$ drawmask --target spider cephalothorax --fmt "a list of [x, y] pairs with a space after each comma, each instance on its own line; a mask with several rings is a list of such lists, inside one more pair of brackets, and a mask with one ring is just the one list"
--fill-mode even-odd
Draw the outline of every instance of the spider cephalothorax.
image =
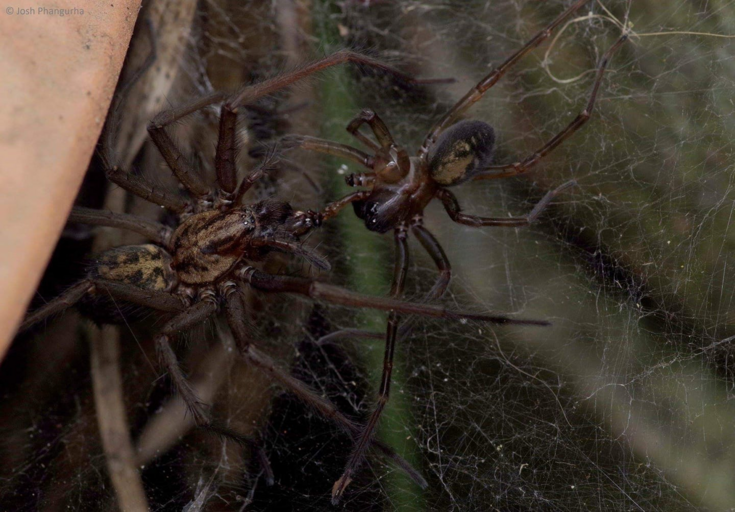
[[[384, 124], [380, 129], [380, 133], [386, 140], [387, 145], [378, 149], [377, 155], [391, 155], [390, 159], [377, 156], [372, 159], [372, 174], [351, 174], [345, 179], [350, 186], [371, 186], [371, 193], [364, 198], [353, 201], [353, 207], [357, 216], [364, 221], [368, 230], [383, 233], [398, 227], [410, 225], [411, 221], [421, 217], [425, 208], [436, 195], [440, 187], [456, 185], [470, 179], [490, 164], [494, 147], [494, 131], [486, 122], [469, 120], [460, 122], [443, 133], [426, 157], [407, 157], [404, 149], [396, 146]], [[382, 124], [379, 117], [371, 110], [363, 110], [359, 117], [372, 125]], [[309, 144], [303, 137], [299, 145]]]
[[268, 253], [278, 249], [293, 252], [303, 256], [323, 270], [329, 270], [329, 264], [311, 252], [303, 249], [298, 243], [297, 237], [288, 229], [287, 221], [293, 218], [293, 210], [287, 202], [266, 201], [250, 206], [237, 207], [223, 211], [213, 210], [189, 216], [174, 232], [171, 239], [172, 255], [172, 267], [182, 285], [200, 285], [213, 284], [229, 277], [232, 270], [244, 261], [254, 262], [263, 260]]

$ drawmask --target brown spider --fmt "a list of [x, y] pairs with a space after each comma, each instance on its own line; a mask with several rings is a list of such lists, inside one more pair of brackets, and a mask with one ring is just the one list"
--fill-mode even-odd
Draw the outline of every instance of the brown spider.
[[[447, 188], [468, 181], [506, 177], [526, 173], [544, 157], [568, 138], [590, 118], [604, 73], [611, 56], [628, 37], [625, 33], [607, 50], [598, 64], [595, 80], [585, 109], [561, 131], [528, 157], [511, 164], [491, 165], [495, 140], [494, 129], [483, 121], [457, 119], [482, 97], [520, 59], [550, 36], [553, 30], [586, 4], [588, 0], [578, 0], [504, 62], [487, 75], [450, 109], [429, 131], [416, 157], [409, 157], [408, 152], [395, 142], [388, 128], [375, 112], [365, 109], [347, 125], [347, 131], [371, 150], [372, 155], [350, 146], [312, 137], [288, 136], [283, 139], [286, 146], [331, 154], [351, 160], [371, 171], [347, 176], [347, 184], [354, 187], [369, 187], [327, 205], [322, 212], [309, 211], [303, 214], [308, 225], [317, 225], [334, 216], [345, 206], [352, 204], [355, 212], [369, 230], [383, 233], [393, 229], [397, 256], [390, 296], [396, 298], [402, 295], [408, 267], [408, 231], [412, 232], [436, 264], [440, 275], [425, 299], [430, 300], [443, 296], [451, 277], [451, 265], [439, 242], [423, 225], [423, 211], [432, 200], [439, 199], [453, 222], [471, 226], [498, 226], [515, 227], [528, 225], [534, 222], [555, 196], [576, 183], [570, 181], [547, 193], [527, 216], [512, 218], [488, 218], [464, 214], [454, 194]], [[337, 503], [363, 459], [380, 417], [389, 397], [394, 348], [398, 333], [404, 334], [405, 329], [398, 330], [399, 311], [391, 311], [388, 320], [384, 364], [377, 405], [349, 458], [343, 474], [333, 487], [333, 504]], [[377, 142], [370, 139], [359, 130], [365, 123], [369, 126]]]
[[[148, 127], [152, 140], [187, 193], [185, 197], [158, 189], [145, 179], [109, 165], [108, 158], [103, 157], [107, 177], [115, 184], [178, 215], [180, 223], [173, 230], [159, 223], [136, 216], [75, 207], [69, 221], [122, 228], [144, 235], [152, 243], [114, 248], [101, 254], [86, 278], [72, 286], [61, 295], [27, 316], [19, 330], [24, 330], [53, 314], [79, 303], [81, 309], [98, 322], [117, 323], [124, 320], [118, 312], [120, 304], [148, 308], [170, 315], [155, 338], [161, 366], [170, 374], [176, 392], [180, 395], [198, 426], [251, 445], [251, 441], [213, 422], [190, 386], [170, 344], [176, 334], [203, 322], [223, 308], [240, 355], [246, 361], [269, 375], [309, 405], [334, 422], [355, 439], [360, 435], [360, 428], [339, 412], [332, 403], [282, 369], [252, 342], [243, 299], [243, 289], [248, 287], [255, 291], [297, 294], [316, 300], [352, 307], [363, 307], [450, 319], [470, 319], [500, 323], [542, 325], [546, 322], [476, 314], [364, 295], [314, 280], [266, 273], [253, 267], [252, 263], [264, 260], [274, 250], [302, 257], [324, 271], [330, 268], [326, 261], [297, 241], [304, 226], [303, 214], [294, 212], [289, 203], [273, 201], [243, 204], [243, 196], [273, 165], [269, 157], [238, 184], [235, 157], [237, 112], [224, 108], [215, 160], [217, 187], [211, 188], [189, 165], [166, 131], [166, 126], [178, 118], [162, 123], [154, 122]], [[427, 484], [410, 465], [384, 444], [376, 441], [375, 448], [389, 458], [421, 485]], [[272, 482], [267, 460], [261, 457], [268, 480]], [[157, 119], [167, 117], [165, 111]]]

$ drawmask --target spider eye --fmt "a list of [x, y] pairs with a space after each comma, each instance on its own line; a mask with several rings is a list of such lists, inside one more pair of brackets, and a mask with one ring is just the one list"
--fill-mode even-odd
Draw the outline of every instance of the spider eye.
[[489, 165], [492, 159], [495, 139], [494, 132], [491, 126], [484, 122], [467, 120], [457, 123], [449, 128], [439, 137], [430, 150], [429, 155], [429, 166], [431, 175], [438, 184], [446, 186], [456, 185], [470, 178], [477, 172]]

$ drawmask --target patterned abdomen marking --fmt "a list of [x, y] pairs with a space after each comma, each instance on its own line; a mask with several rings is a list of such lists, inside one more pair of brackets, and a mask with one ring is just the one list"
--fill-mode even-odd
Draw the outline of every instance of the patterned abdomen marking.
[[[88, 273], [89, 277], [114, 281], [129, 284], [145, 290], [169, 291], [175, 282], [175, 275], [171, 267], [171, 256], [164, 250], [156, 245], [146, 244], [145, 245], [123, 246], [106, 251], [99, 256]], [[102, 289], [93, 294], [85, 296], [79, 303], [80, 312], [98, 322], [114, 324], [139, 320], [146, 309], [124, 301], [115, 301]]]
[[493, 128], [485, 122], [466, 120], [458, 123], [450, 127], [439, 137], [429, 153], [429, 171], [433, 179], [442, 186], [449, 186], [458, 184], [468, 179], [491, 163], [494, 147], [495, 138]]

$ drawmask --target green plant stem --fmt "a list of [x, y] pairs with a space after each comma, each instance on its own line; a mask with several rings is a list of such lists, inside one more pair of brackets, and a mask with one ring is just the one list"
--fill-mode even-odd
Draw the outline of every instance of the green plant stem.
[[[333, 222], [338, 231], [337, 237], [342, 243], [349, 265], [346, 270], [347, 286], [363, 293], [387, 295], [391, 282], [393, 254], [385, 248], [388, 237], [368, 232], [363, 222], [354, 215], [351, 208], [347, 208]], [[319, 136], [330, 140], [353, 144], [355, 140], [349, 138], [344, 128], [360, 107], [343, 84], [351, 82], [348, 68], [341, 67], [329, 71], [329, 78], [323, 81], [320, 88], [323, 124]], [[392, 395], [377, 430], [376, 436], [394, 449], [413, 465], [417, 465], [419, 460], [411, 434], [406, 432], [411, 417], [409, 400], [400, 392], [403, 386], [402, 361], [401, 352], [397, 349], [395, 357], [395, 368], [392, 375]], [[392, 507], [397, 510], [408, 511], [425, 510], [422, 491], [410, 478], [396, 469], [384, 481]], [[328, 14], [332, 12], [329, 1], [325, 1], [315, 9], [315, 31], [326, 53], [336, 47], [337, 27]], [[333, 171], [346, 163], [334, 158], [324, 158], [326, 169], [321, 179], [330, 200], [341, 197], [354, 190], [344, 184], [343, 175]], [[383, 340], [360, 340], [360, 348], [370, 375], [375, 376], [376, 387], [383, 364]], [[362, 311], [357, 318], [362, 328], [373, 331], [386, 332], [386, 315]], [[359, 170], [351, 169], [345, 174]]]

